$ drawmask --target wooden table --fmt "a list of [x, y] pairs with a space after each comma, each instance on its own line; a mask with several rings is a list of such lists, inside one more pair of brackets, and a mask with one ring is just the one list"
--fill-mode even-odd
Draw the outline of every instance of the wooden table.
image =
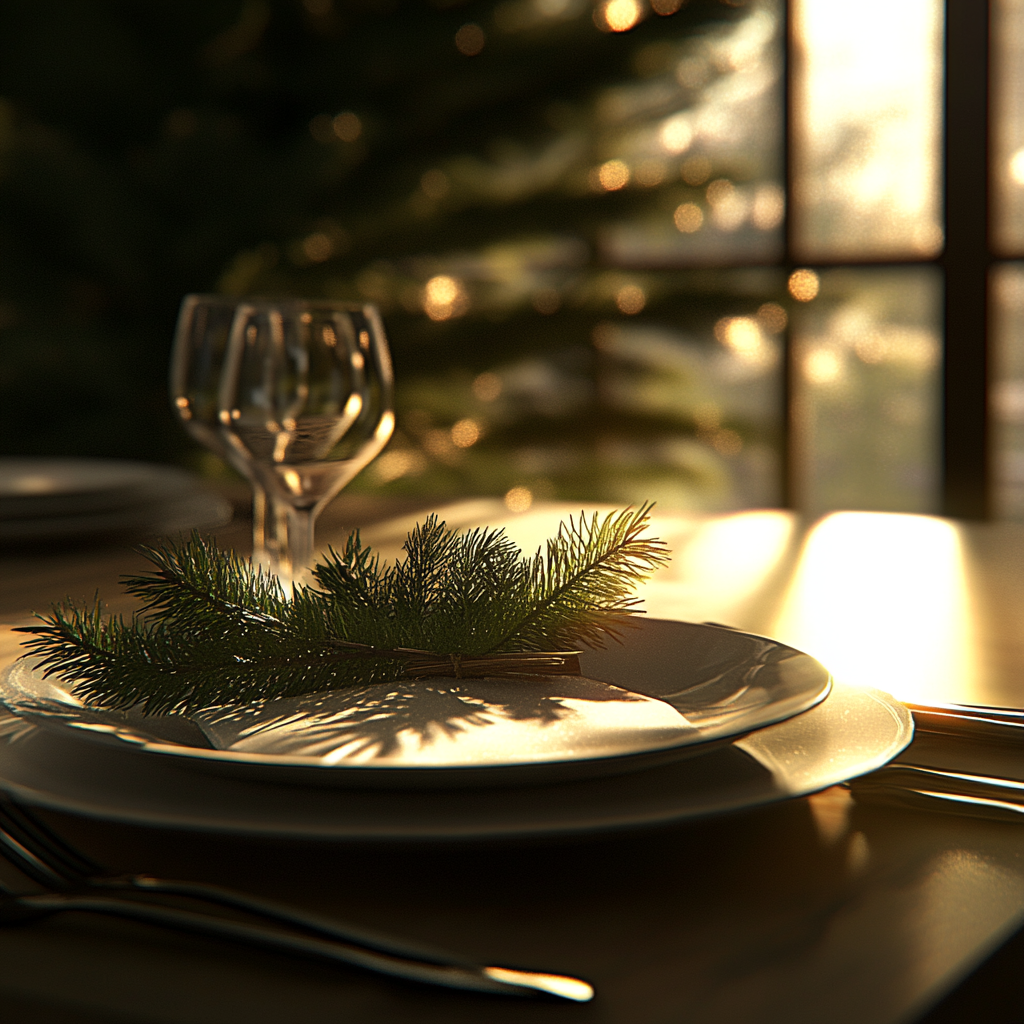
[[[575, 973], [596, 983], [598, 1000], [582, 1006], [450, 994], [112, 922], [70, 916], [0, 933], [0, 1005], [40, 1020], [246, 1021], [447, 1022], [585, 1022], [729, 1024], [890, 1024], [915, 1020], [1024, 921], [1024, 834], [1017, 825], [858, 804], [839, 788], [812, 797], [702, 822], [584, 839], [508, 844], [413, 844], [397, 847], [244, 841], [225, 836], [171, 833], [49, 814], [50, 824], [112, 868], [221, 882], [294, 901], [370, 926], [457, 949], [479, 960]], [[1024, 705], [1024, 526], [958, 523], [926, 517], [844, 512], [807, 525], [785, 511], [765, 510], [715, 517], [658, 514], [653, 530], [673, 548], [673, 562], [643, 589], [650, 615], [722, 623], [778, 638], [817, 656], [845, 682], [882, 687], [905, 699]], [[115, 579], [144, 565], [128, 550], [41, 553], [0, 559], [0, 622], [11, 625], [64, 596], [100, 594], [121, 610]], [[442, 513], [451, 525], [500, 524], [531, 549], [573, 508], [547, 505], [513, 517], [498, 503], [482, 499], [448, 506]], [[415, 515], [341, 498], [318, 537], [336, 541], [348, 526], [365, 523], [364, 538], [393, 555]], [[245, 526], [222, 530], [222, 539], [244, 549]], [[0, 629], [1, 657], [15, 656], [15, 634]]]

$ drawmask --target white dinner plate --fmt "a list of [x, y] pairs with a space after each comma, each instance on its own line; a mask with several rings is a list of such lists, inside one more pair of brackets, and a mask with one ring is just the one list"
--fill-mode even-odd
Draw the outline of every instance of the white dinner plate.
[[580, 655], [583, 677], [506, 680], [420, 680], [277, 701], [242, 712], [188, 719], [96, 710], [81, 704], [58, 682], [22, 660], [0, 675], [0, 704], [80, 743], [126, 746], [140, 759], [173, 759], [189, 766], [246, 780], [352, 787], [432, 787], [517, 785], [615, 775], [703, 753], [708, 747], [801, 713], [826, 697], [831, 677], [818, 661], [775, 641], [713, 625], [642, 619], [624, 633], [623, 643]]
[[828, 698], [810, 710], [694, 757], [614, 777], [502, 789], [402, 790], [347, 790], [246, 781], [189, 770], [181, 759], [139, 757], [126, 748], [69, 742], [65, 736], [13, 715], [0, 719], [0, 787], [25, 804], [138, 825], [307, 840], [390, 841], [488, 839], [583, 833], [667, 823], [756, 806], [814, 792], [879, 768], [899, 753], [912, 739], [913, 727], [909, 710], [884, 693], [837, 684]]

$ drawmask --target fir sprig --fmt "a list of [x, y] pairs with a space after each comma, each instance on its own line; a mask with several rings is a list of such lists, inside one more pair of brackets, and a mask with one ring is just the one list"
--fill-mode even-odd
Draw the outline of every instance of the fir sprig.
[[544, 550], [527, 559], [502, 530], [479, 529], [458, 535], [432, 515], [408, 535], [402, 558], [385, 565], [354, 533], [313, 570], [314, 586], [296, 586], [289, 601], [275, 578], [262, 574], [248, 562], [195, 534], [187, 543], [143, 549], [155, 568], [150, 574], [125, 577], [126, 590], [141, 601], [143, 610], [130, 620], [103, 616], [99, 604], [82, 610], [70, 601], [57, 606], [37, 625], [21, 628], [34, 636], [25, 643], [47, 672], [71, 683], [77, 696], [97, 707], [120, 708], [141, 705], [149, 713], [190, 713], [214, 707], [235, 707], [269, 699], [428, 675], [512, 675], [571, 671], [576, 645], [599, 647], [637, 612], [634, 587], [668, 559], [664, 543], [642, 535], [649, 522], [649, 505], [604, 516], [581, 517], [562, 524]]

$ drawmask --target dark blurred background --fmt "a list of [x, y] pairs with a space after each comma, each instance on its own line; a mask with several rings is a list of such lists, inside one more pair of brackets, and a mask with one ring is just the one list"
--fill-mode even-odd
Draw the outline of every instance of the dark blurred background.
[[[500, 3], [408, 0], [180, 0], [148, 3], [37, 0], [0, 6], [0, 432], [3, 454], [103, 455], [174, 461], [218, 471], [172, 419], [166, 395], [166, 370], [178, 305], [185, 292], [295, 294], [375, 301], [385, 314], [399, 379], [399, 436], [363, 485], [444, 493], [501, 493], [519, 484], [542, 496], [630, 498], [659, 486], [676, 505], [705, 492], [711, 505], [772, 498], [777, 412], [757, 387], [731, 414], [697, 378], [722, 374], [705, 364], [722, 314], [755, 313], [780, 291], [778, 273], [750, 273], [742, 280], [666, 269], [723, 261], [714, 238], [680, 231], [672, 215], [683, 204], [699, 219], [709, 178], [738, 183], [778, 177], [778, 147], [769, 125], [748, 125], [744, 139], [703, 147], [692, 124], [665, 120], [698, 104], [714, 82], [737, 72], [728, 55], [706, 59], [707, 39], [725, 46], [751, 10], [740, 0], [598, 7], [576, 0], [504, 0]], [[778, 245], [768, 193], [764, 230], [720, 232], [748, 262]], [[747, 45], [747, 60], [776, 61], [773, 25]], [[643, 313], [648, 336], [634, 337], [617, 326]], [[746, 474], [725, 466], [745, 445], [753, 449]], [[767, 137], [753, 148], [750, 128]]]
[[942, 4], [937, 0], [852, 7], [806, 0], [545, 0], [30, 0], [0, 2], [0, 454], [113, 456], [181, 463], [212, 477], [229, 472], [185, 435], [168, 407], [166, 374], [178, 305], [186, 292], [322, 296], [380, 305], [396, 363], [398, 430], [387, 450], [350, 486], [355, 490], [437, 496], [487, 494], [638, 502], [706, 512], [792, 501], [812, 511], [842, 506], [928, 512], [939, 508], [941, 445], [941, 158]]

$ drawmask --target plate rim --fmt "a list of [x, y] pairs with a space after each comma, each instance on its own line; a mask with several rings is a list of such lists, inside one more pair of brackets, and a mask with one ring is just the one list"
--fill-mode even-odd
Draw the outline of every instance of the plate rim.
[[[765, 766], [775, 785], [745, 796], [740, 785], [709, 806], [652, 810], [631, 806], [628, 814], [620, 807], [612, 812], [585, 810], [582, 819], [538, 822], [517, 820], [515, 810], [509, 819], [482, 824], [470, 814], [463, 813], [457, 824], [448, 818], [430, 827], [398, 817], [382, 824], [346, 823], [344, 811], [327, 816], [306, 813], [304, 821], [283, 820], [279, 810], [277, 820], [242, 820], [245, 810], [233, 821], [215, 806], [204, 810], [130, 809], [111, 807], [118, 797], [86, 799], [51, 793], [44, 787], [9, 780], [0, 761], [0, 787], [25, 803], [99, 820], [162, 829], [181, 829], [266, 839], [363, 843], [482, 842], [593, 835], [646, 827], [660, 827], [743, 811], [814, 793], [871, 771], [897, 756], [913, 739], [913, 720], [909, 711], [891, 695], [873, 688], [838, 683], [830, 695], [838, 707], [858, 694], [868, 697], [873, 708], [876, 704], [891, 724], [891, 735], [851, 771], [826, 773], [811, 785], [784, 786], [772, 766]], [[786, 731], [806, 716], [820, 715], [829, 704], [822, 703], [799, 715], [756, 732], [763, 739], [774, 730]], [[169, 762], [155, 762], [158, 772], [190, 780], [194, 788], [198, 776], [178, 769]], [[229, 780], [232, 785], [256, 794], [266, 787], [282, 791], [287, 786]], [[567, 784], [600, 792], [602, 780], [590, 779]], [[4, 713], [30, 730], [38, 730], [38, 726]], [[452, 790], [446, 798], [457, 801], [462, 793], [479, 791]], [[372, 793], [373, 799], [394, 799], [395, 793]], [[647, 772], [636, 772], [627, 777], [642, 783]], [[559, 787], [523, 786], [525, 793]], [[323, 807], [329, 806], [330, 795], [322, 796]], [[223, 792], [212, 800], [229, 799]], [[54, 734], [43, 732], [43, 736], [51, 740]], [[108, 748], [107, 754], [116, 754], [116, 748]]]

